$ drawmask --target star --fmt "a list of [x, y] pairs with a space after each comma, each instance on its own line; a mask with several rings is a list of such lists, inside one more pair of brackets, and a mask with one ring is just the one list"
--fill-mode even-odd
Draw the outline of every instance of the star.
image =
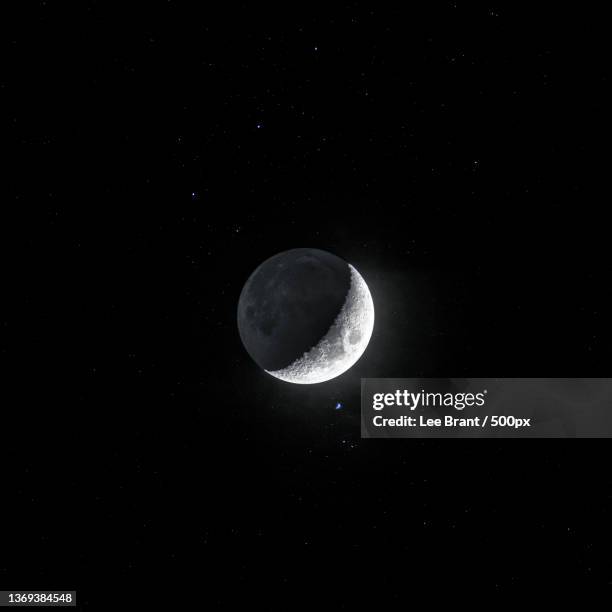
[[336, 406], [335, 407], [336, 410], [339, 410], [343, 408], [343, 404], [341, 402], [337, 402]]

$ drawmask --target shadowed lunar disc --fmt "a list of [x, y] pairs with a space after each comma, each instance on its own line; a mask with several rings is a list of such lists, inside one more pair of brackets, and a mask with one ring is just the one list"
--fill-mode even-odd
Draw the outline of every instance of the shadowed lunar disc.
[[238, 304], [238, 327], [243, 344], [253, 359], [268, 373], [282, 380], [298, 384], [312, 384], [326, 381], [340, 375], [351, 367], [365, 351], [373, 331], [374, 311], [372, 297], [364, 280], [355, 268], [340, 258], [321, 250], [304, 248], [287, 251], [270, 258], [258, 267], [245, 284]]

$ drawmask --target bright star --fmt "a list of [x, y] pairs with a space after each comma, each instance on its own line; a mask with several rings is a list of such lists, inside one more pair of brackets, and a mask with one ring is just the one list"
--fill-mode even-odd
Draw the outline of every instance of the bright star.
[[337, 402], [336, 406], [335, 407], [336, 410], [339, 410], [343, 408], [343, 404], [341, 402]]

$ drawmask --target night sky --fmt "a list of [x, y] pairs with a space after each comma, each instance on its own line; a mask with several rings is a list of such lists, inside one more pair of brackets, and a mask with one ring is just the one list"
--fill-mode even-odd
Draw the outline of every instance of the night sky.
[[[0, 588], [75, 588], [87, 609], [111, 608], [120, 588], [138, 609], [140, 596], [222, 610], [243, 596], [265, 607], [312, 598], [323, 608], [338, 609], [369, 598], [410, 601], [418, 589], [611, 588], [612, 482], [606, 440], [360, 440], [359, 385], [360, 377], [607, 376], [612, 349], [606, 321], [610, 313], [609, 112], [606, 20], [593, 10], [454, 2], [405, 9], [358, 3], [274, 7], [247, 2], [212, 10], [204, 3], [153, 2], [133, 10], [84, 1], [77, 7], [42, 1], [27, 13], [4, 21], [2, 87], [7, 157], [2, 227], [8, 312], [4, 317], [7, 394], [3, 405], [1, 461], [4, 532], [0, 545]], [[250, 273], [267, 257], [297, 246], [330, 251], [357, 266], [371, 289], [376, 309], [375, 333], [362, 359], [335, 381], [309, 386], [285, 384], [263, 373], [241, 346], [236, 323], [237, 298]]]

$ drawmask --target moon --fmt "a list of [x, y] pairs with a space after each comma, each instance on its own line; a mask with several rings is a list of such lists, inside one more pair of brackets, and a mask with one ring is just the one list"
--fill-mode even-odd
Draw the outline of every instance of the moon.
[[311, 248], [300, 248], [282, 252], [263, 262], [251, 275], [245, 284], [238, 302], [238, 328], [241, 340], [250, 356], [267, 373], [283, 381], [296, 384], [313, 384], [327, 381], [340, 375], [352, 367], [364, 353], [372, 335], [374, 324], [374, 304], [367, 284], [355, 267], [329, 252]]

